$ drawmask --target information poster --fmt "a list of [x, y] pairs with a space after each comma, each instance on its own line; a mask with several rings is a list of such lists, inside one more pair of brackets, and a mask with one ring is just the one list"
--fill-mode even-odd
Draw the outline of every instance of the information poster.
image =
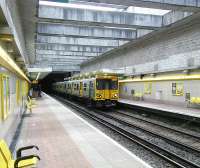
[[184, 94], [184, 86], [182, 82], [176, 82], [172, 83], [172, 94], [176, 96], [183, 96]]

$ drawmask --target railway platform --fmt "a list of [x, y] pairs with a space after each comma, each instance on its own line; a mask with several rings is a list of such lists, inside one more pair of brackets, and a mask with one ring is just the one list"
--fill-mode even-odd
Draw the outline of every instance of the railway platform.
[[125, 99], [120, 98], [119, 100], [119, 104], [123, 106], [126, 106], [135, 109], [145, 110], [146, 111], [153, 112], [165, 115], [172, 116], [188, 120], [197, 121], [195, 122], [200, 122], [200, 109], [191, 108], [187, 107], [183, 107], [172, 105], [165, 104], [159, 103], [149, 102], [141, 101], [137, 101], [133, 100]]
[[32, 144], [37, 145], [40, 149], [39, 154], [41, 158], [38, 167], [45, 168], [55, 168], [55, 166], [61, 168], [112, 168], [150, 168], [150, 166], [116, 142], [103, 133], [99, 130], [88, 123], [88, 122], [81, 118], [71, 110], [57, 101], [53, 98], [45, 94], [44, 93], [43, 97], [37, 100], [37, 106], [33, 110], [32, 114], [25, 114], [19, 136], [17, 141], [16, 148], [27, 145]]

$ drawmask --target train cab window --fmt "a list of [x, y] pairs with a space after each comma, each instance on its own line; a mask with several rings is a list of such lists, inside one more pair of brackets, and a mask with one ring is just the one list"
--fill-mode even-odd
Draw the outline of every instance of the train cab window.
[[116, 80], [111, 80], [110, 85], [110, 89], [113, 90], [117, 90], [118, 88], [118, 81]]
[[118, 89], [118, 82], [116, 79], [115, 81], [110, 79], [97, 79], [96, 82], [96, 86], [97, 90], [110, 90], [108, 89], [114, 90]]
[[106, 80], [102, 79], [97, 79], [96, 82], [96, 86], [97, 90], [104, 90], [105, 88], [105, 84]]

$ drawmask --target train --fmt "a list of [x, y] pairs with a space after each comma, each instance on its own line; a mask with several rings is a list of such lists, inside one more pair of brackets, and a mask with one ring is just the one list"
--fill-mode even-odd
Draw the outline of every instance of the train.
[[111, 107], [116, 106], [117, 103], [119, 98], [119, 90], [118, 75], [115, 73], [95, 72], [90, 72], [92, 73], [80, 74], [66, 79], [62, 82], [58, 82], [54, 83], [53, 82], [52, 89], [55, 93], [61, 94], [67, 97], [73, 97], [78, 98], [82, 101], [86, 102], [88, 106], [103, 107]]

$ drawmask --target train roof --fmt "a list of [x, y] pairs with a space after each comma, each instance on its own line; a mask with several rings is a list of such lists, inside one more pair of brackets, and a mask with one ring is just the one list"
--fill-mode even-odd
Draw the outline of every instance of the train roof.
[[115, 72], [109, 71], [93, 71], [93, 72], [78, 74], [75, 75], [71, 77], [63, 79], [67, 81], [68, 80], [75, 80], [84, 79], [91, 78], [99, 76], [119, 76], [123, 75]]

